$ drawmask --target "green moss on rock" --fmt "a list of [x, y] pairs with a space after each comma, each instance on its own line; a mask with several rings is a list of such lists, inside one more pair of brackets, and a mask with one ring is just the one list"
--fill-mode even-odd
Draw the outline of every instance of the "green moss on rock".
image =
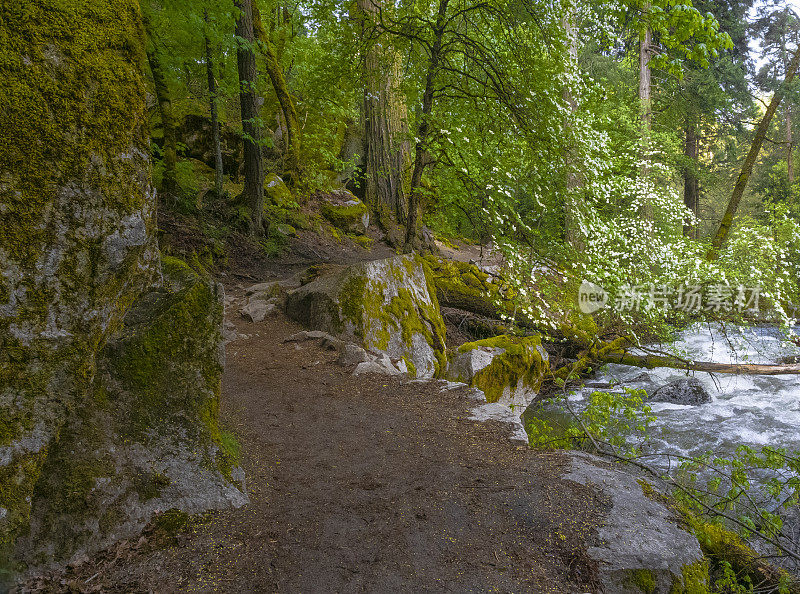
[[77, 406], [61, 431], [58, 442], [51, 448], [34, 489], [30, 531], [17, 541], [17, 555], [34, 565], [48, 558], [63, 560], [79, 548], [103, 547], [117, 538], [137, 533], [156, 511], [173, 506], [196, 510], [244, 500], [235, 441], [221, 432], [217, 421], [223, 364], [221, 347], [222, 297], [216, 284], [176, 258], [166, 258], [163, 267], [166, 288], [155, 288], [139, 298], [125, 316], [123, 328], [99, 353], [92, 397]]
[[323, 217], [329, 221], [335, 227], [347, 234], [363, 234], [366, 229], [369, 218], [369, 211], [365, 204], [350, 194], [350, 200], [343, 202], [334, 202], [323, 200], [320, 207], [320, 211]]
[[656, 589], [656, 581], [652, 571], [645, 569], [637, 569], [635, 570], [630, 570], [628, 579], [626, 585], [633, 590], [645, 594], [653, 594]]
[[471, 378], [460, 378], [483, 391], [488, 402], [498, 402], [506, 391], [526, 390], [532, 392], [538, 392], [549, 369], [549, 362], [546, 354], [541, 345], [540, 336], [519, 337], [506, 335], [491, 338], [464, 344], [457, 349], [457, 353], [465, 353], [475, 349], [500, 349], [494, 357], [489, 365], [479, 371]]
[[92, 393], [96, 354], [110, 334], [117, 332], [126, 309], [153, 280], [156, 270], [154, 199], [150, 186], [146, 136], [147, 119], [141, 63], [144, 55], [144, 36], [138, 2], [131, 0], [110, 3], [98, 0], [34, 0], [0, 5], [0, 104], [0, 123], [6, 136], [0, 150], [0, 301], [8, 306], [0, 323], [0, 448], [9, 447], [11, 461], [0, 469], [0, 508], [0, 541], [7, 542], [26, 529], [34, 487], [64, 422]]
[[266, 175], [264, 183], [265, 195], [266, 200], [275, 206], [286, 209], [297, 209], [298, 206], [292, 193], [279, 176], [273, 173]]
[[388, 352], [393, 357], [411, 359], [418, 374], [441, 374], [446, 363], [445, 351], [445, 327], [435, 295], [430, 272], [418, 256], [401, 256], [330, 271], [289, 295], [286, 309], [289, 316], [308, 327], [324, 330], [348, 340], [358, 340], [367, 348], [374, 347]]
[[695, 563], [682, 567], [682, 580], [676, 580], [670, 590], [670, 594], [710, 594], [709, 583], [710, 583], [709, 572], [709, 564], [707, 559], [701, 559]]

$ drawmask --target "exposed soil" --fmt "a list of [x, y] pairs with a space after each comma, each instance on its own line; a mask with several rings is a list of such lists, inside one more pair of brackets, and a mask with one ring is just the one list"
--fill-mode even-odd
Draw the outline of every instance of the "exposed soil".
[[[239, 437], [251, 503], [243, 508], [207, 514], [174, 533], [152, 527], [136, 542], [125, 542], [58, 575], [41, 576], [26, 586], [39, 591], [166, 592], [352, 592], [494, 591], [507, 592], [596, 592], [597, 567], [585, 553], [608, 506], [592, 489], [560, 478], [567, 460], [562, 454], [533, 451], [507, 440], [508, 428], [496, 422], [478, 423], [467, 419], [474, 404], [461, 389], [447, 391], [439, 381], [420, 383], [379, 376], [352, 377], [352, 370], [334, 364], [336, 354], [313, 343], [286, 343], [282, 340], [301, 329], [280, 315], [259, 324], [248, 324], [231, 307], [228, 315], [240, 334], [251, 335], [228, 344], [222, 406], [223, 424]], [[245, 279], [227, 289], [240, 295]]]

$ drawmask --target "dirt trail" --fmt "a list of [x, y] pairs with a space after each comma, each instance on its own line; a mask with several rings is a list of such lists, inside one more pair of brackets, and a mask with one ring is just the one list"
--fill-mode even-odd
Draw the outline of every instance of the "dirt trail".
[[584, 555], [605, 506], [590, 489], [559, 478], [566, 460], [558, 453], [536, 453], [507, 440], [507, 427], [493, 422], [482, 424], [467, 420], [474, 402], [467, 400], [463, 390], [443, 391], [441, 382], [405, 383], [399, 379], [374, 376], [353, 377], [350, 370], [334, 364], [335, 354], [309, 342], [296, 345], [282, 340], [301, 329], [280, 316], [255, 326], [229, 314], [240, 332], [252, 336], [229, 343], [223, 391], [223, 423], [240, 437], [251, 503], [243, 509], [214, 513], [170, 538], [155, 530], [137, 543], [126, 543], [51, 580], [38, 582], [46, 590], [124, 592], [222, 591], [227, 592], [476, 592], [595, 592], [596, 566]]

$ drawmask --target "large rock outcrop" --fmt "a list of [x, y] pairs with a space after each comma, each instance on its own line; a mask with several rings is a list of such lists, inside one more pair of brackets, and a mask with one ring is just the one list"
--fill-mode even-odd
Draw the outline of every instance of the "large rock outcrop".
[[580, 484], [594, 486], [610, 506], [598, 535], [598, 541], [588, 548], [587, 554], [597, 562], [604, 594], [662, 594], [708, 592], [708, 567], [696, 537], [685, 529], [677, 516], [660, 501], [649, 484], [615, 468], [605, 460], [585, 453], [571, 453], [571, 469], [564, 477]]
[[285, 309], [289, 316], [309, 328], [322, 330], [349, 342], [360, 342], [365, 348], [385, 351], [391, 358], [404, 359], [410, 375], [417, 377], [431, 377], [444, 371], [445, 329], [428, 268], [419, 256], [408, 255], [358, 264], [333, 270], [289, 293]]
[[[198, 452], [213, 452], [219, 440], [215, 406], [221, 371], [217, 350], [220, 307], [215, 287], [197, 279], [193, 289], [163, 289], [155, 233], [155, 196], [151, 185], [147, 150], [145, 90], [141, 72], [145, 41], [136, 0], [61, 2], [57, 0], [33, 0], [0, 5], [0, 131], [0, 356], [0, 577], [27, 565], [66, 559], [77, 550], [99, 546], [107, 538], [137, 529], [151, 512], [139, 506], [147, 497], [129, 497], [130, 485], [145, 485], [146, 493], [165, 493], [182, 482], [168, 466], [182, 450], [161, 458], [165, 425], [183, 422], [185, 444], [200, 436]], [[158, 313], [162, 307], [193, 311], [195, 323], [185, 326], [186, 336], [163, 344], [156, 362], [145, 347], [135, 376], [126, 376], [117, 355], [135, 350], [136, 339], [168, 324]], [[196, 460], [182, 470], [187, 473], [213, 472], [216, 482], [233, 485], [213, 463], [218, 458], [209, 454], [210, 460]], [[137, 438], [128, 440], [126, 411], [148, 411], [157, 403], [159, 414], [137, 416]], [[191, 357], [209, 360], [200, 343], [214, 351], [214, 362], [194, 369]], [[195, 509], [177, 495], [163, 498], [158, 504]], [[193, 393], [191, 403], [207, 403], [191, 409], [176, 401]], [[165, 365], [181, 366], [184, 373], [165, 372]], [[174, 350], [182, 340], [197, 347]], [[134, 325], [133, 311], [141, 312]], [[168, 376], [174, 383], [160, 384]]]

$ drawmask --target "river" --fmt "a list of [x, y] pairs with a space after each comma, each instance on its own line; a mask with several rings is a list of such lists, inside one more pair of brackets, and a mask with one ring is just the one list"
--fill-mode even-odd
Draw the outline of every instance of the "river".
[[[712, 401], [695, 407], [666, 403], [652, 403], [651, 407], [657, 419], [653, 425], [651, 450], [694, 456], [709, 452], [721, 455], [729, 454], [740, 444], [759, 448], [765, 444], [800, 452], [800, 375], [759, 376], [753, 375], [728, 375], [697, 372], [692, 375], [702, 383], [711, 396]], [[787, 335], [775, 326], [761, 326], [746, 328], [697, 325], [681, 333], [679, 339], [669, 348], [684, 358], [722, 363], [752, 363], [775, 364], [787, 357], [800, 356], [800, 348], [787, 339]], [[656, 388], [687, 376], [685, 372], [666, 368], [650, 370], [620, 365], [609, 365], [606, 370], [597, 374], [596, 381], [620, 383], [630, 388], [642, 388], [651, 393]], [[596, 388], [587, 388], [572, 398], [579, 402]]]

